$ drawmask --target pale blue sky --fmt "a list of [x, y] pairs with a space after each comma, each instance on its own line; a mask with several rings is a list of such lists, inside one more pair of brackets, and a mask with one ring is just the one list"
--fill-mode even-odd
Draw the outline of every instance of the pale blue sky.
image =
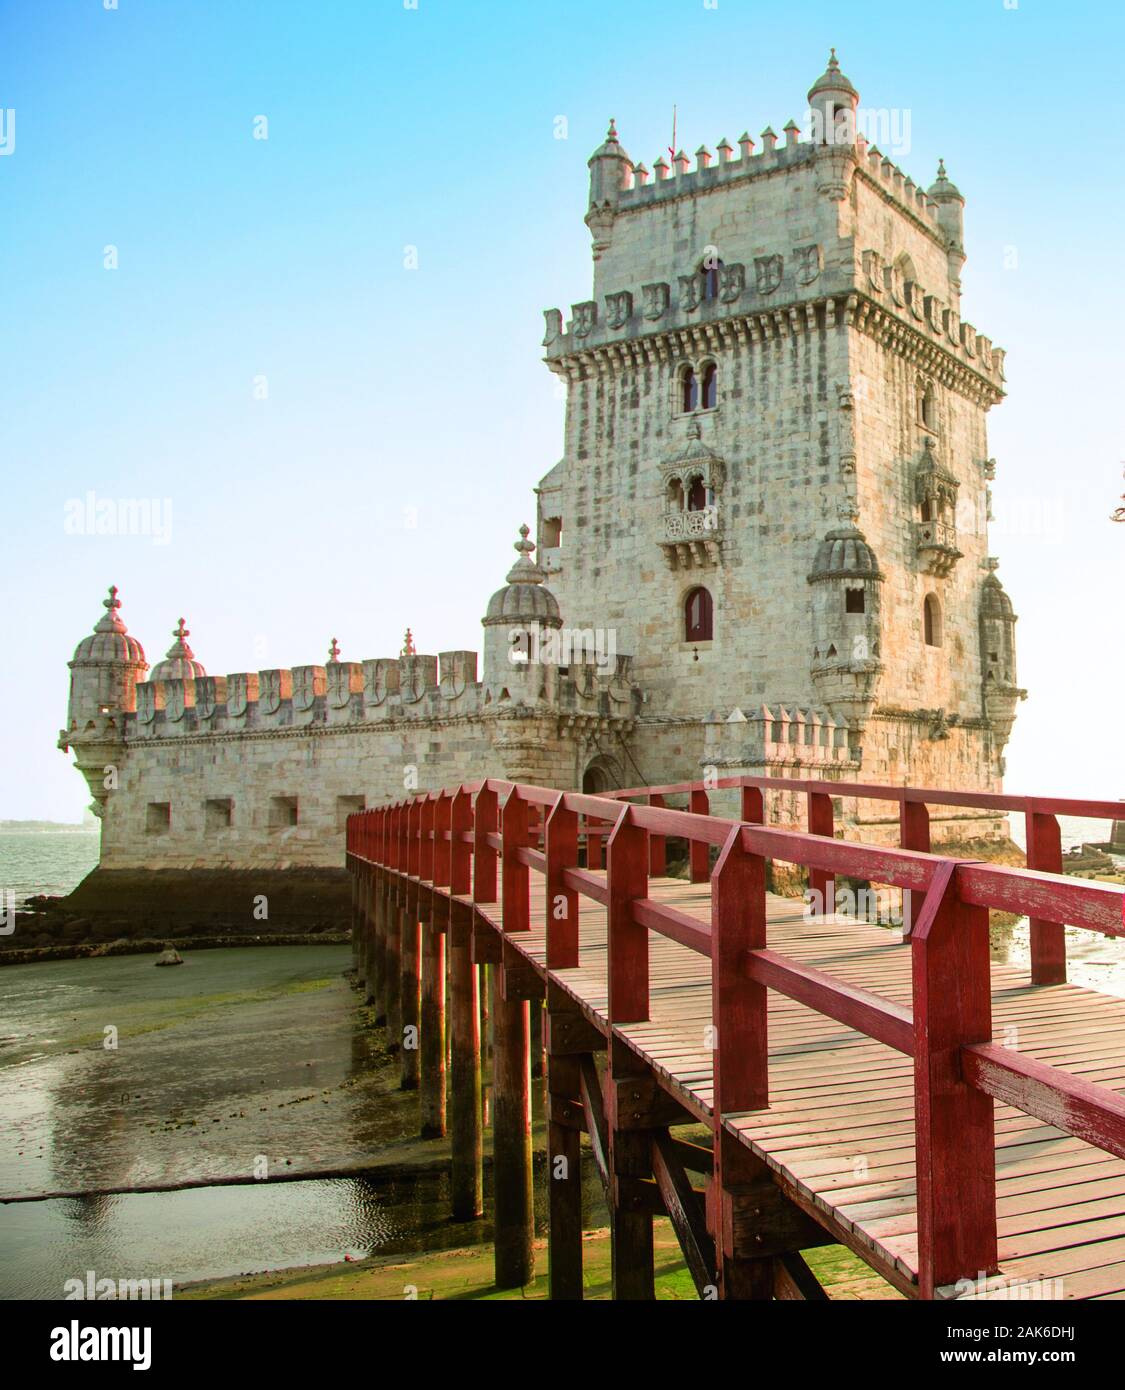
[[[52, 745], [65, 715], [68, 656], [99, 615], [106, 585], [119, 584], [127, 623], [155, 662], [183, 612], [198, 656], [213, 673], [322, 661], [333, 634], [348, 659], [394, 654], [409, 623], [424, 651], [477, 646], [486, 597], [503, 580], [519, 522], [534, 520], [532, 487], [562, 451], [562, 403], [541, 359], [542, 308], [586, 298], [590, 280], [586, 161], [613, 114], [629, 153], [650, 166], [668, 142], [673, 101], [685, 150], [798, 119], [832, 43], [866, 105], [910, 111], [912, 151], [898, 162], [928, 185], [940, 154], [967, 199], [964, 315], [1008, 350], [1008, 401], [990, 417], [998, 525], [991, 546], [1019, 614], [1020, 681], [1029, 688], [1009, 751], [1009, 789], [1123, 796], [1121, 608], [1125, 528], [1109, 524], [1125, 454], [1121, 411], [1122, 43], [1125, 27], [1119, 4], [977, 0], [922, 6], [873, 0], [860, 11], [814, 0], [790, 8], [744, 0], [573, 0], [556, 6], [503, 0], [333, 1], [125, 0], [108, 12], [99, 0], [0, 3], [0, 109], [16, 109], [15, 152], [0, 159], [4, 332], [0, 341], [0, 451], [4, 480], [0, 815], [77, 819], [87, 799], [84, 783]], [[66, 534], [63, 508], [92, 489], [98, 497], [171, 499], [172, 540]], [[269, 141], [252, 138], [259, 115], [269, 118]], [[104, 247], [116, 246], [119, 269], [103, 268]], [[404, 268], [405, 247], [417, 247], [418, 269]]]

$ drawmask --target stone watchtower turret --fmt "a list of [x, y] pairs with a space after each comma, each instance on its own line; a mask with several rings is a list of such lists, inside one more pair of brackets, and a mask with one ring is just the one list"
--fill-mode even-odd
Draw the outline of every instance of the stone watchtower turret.
[[125, 716], [136, 710], [136, 687], [148, 668], [141, 642], [130, 636], [120, 614], [121, 603], [114, 585], [103, 602], [106, 612], [89, 635], [80, 641], [69, 664], [71, 675], [66, 728], [60, 732], [58, 744], [63, 751], [74, 748], [77, 768], [84, 774], [94, 800], [91, 809], [100, 817], [110, 790], [115, 784], [125, 740]]
[[834, 53], [810, 88], [802, 119], [715, 146], [646, 167], [627, 154], [614, 123], [588, 163], [593, 291], [564, 313], [546, 310], [545, 361], [567, 386], [564, 453], [539, 487], [539, 538], [547, 553], [551, 584], [569, 624], [614, 630], [647, 697], [636, 727], [636, 754], [651, 782], [696, 774], [700, 762], [770, 772], [834, 768], [839, 774], [996, 787], [1016, 701], [1012, 616], [988, 554], [989, 488], [996, 467], [987, 450], [986, 415], [1004, 396], [1004, 353], [961, 316], [965, 201], [941, 162], [928, 191], [890, 157], [905, 141], [891, 111], [866, 112]]

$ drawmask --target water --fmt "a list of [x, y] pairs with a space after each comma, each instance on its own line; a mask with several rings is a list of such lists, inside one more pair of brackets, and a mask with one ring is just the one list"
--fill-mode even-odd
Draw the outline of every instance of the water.
[[37, 894], [66, 895], [97, 865], [100, 842], [100, 830], [51, 831], [0, 831], [0, 889], [13, 890], [17, 902]]

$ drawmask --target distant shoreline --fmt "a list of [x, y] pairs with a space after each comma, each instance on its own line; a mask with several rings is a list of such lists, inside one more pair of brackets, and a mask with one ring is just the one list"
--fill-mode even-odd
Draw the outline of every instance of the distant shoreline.
[[100, 832], [100, 826], [81, 823], [63, 823], [47, 821], [23, 820], [2, 820], [0, 824], [0, 833], [63, 833], [96, 834]]

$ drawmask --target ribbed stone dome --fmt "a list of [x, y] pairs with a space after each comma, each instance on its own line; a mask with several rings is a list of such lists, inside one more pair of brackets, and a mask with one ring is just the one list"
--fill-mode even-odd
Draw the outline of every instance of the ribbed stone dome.
[[128, 635], [127, 629], [119, 614], [121, 604], [116, 586], [111, 586], [103, 605], [107, 611], [96, 625], [92, 633], [81, 641], [75, 650], [72, 664], [103, 663], [118, 663], [147, 666], [145, 655], [141, 642]]
[[1009, 621], [1015, 621], [1013, 604], [996, 575], [989, 573], [983, 584], [980, 611], [984, 618], [997, 618]]
[[675, 471], [688, 471], [693, 465], [707, 466], [722, 462], [721, 457], [702, 440], [700, 426], [698, 420], [692, 420], [688, 428], [688, 438], [682, 447], [667, 456], [663, 468], [666, 474]]
[[828, 532], [818, 547], [811, 572], [808, 577], [810, 582], [839, 577], [883, 579], [875, 556], [861, 532], [853, 524]]
[[964, 199], [956, 185], [949, 179], [942, 159], [939, 159], [937, 178], [927, 191], [929, 197], [939, 202], [957, 200], [964, 202]]
[[850, 81], [840, 70], [834, 47], [832, 48], [827, 69], [816, 81], [808, 92], [808, 99], [811, 105], [814, 97], [823, 91], [842, 92], [858, 96], [858, 92]]
[[557, 598], [545, 586], [546, 572], [533, 561], [531, 556], [536, 547], [528, 538], [529, 528], [524, 524], [520, 529], [521, 539], [513, 545], [520, 557], [508, 573], [506, 586], [494, 593], [489, 601], [483, 622], [487, 624], [514, 623], [536, 620], [556, 625], [562, 622]]
[[195, 659], [194, 654], [185, 640], [190, 634], [185, 625], [185, 620], [181, 617], [173, 634], [176, 639], [164, 658], [153, 667], [148, 679], [152, 681], [183, 679], [192, 679], [205, 676], [206, 672], [202, 664]]

